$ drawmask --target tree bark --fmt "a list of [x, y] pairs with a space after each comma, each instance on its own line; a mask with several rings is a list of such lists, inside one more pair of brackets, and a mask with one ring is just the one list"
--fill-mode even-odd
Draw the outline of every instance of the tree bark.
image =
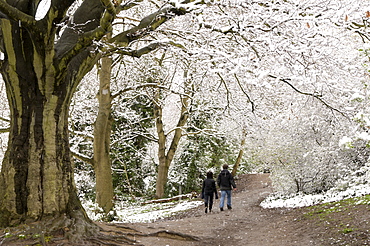
[[[11, 226], [40, 220], [45, 221], [59, 221], [62, 226], [70, 227], [74, 223], [76, 228], [80, 226], [86, 227], [91, 222], [87, 216], [78, 198], [73, 178], [73, 166], [69, 146], [68, 124], [69, 108], [71, 99], [79, 82], [96, 61], [97, 55], [85, 49], [80, 49], [76, 55], [67, 57], [59, 53], [55, 47], [54, 38], [57, 26], [51, 24], [55, 19], [36, 22], [31, 17], [34, 13], [35, 9], [28, 8], [27, 1], [13, 2], [16, 7], [9, 12], [10, 19], [1, 18], [0, 23], [1, 39], [0, 47], [4, 55], [0, 68], [5, 83], [9, 104], [11, 121], [8, 144], [8, 148], [5, 154], [0, 175], [0, 227]], [[60, 10], [68, 8], [68, 1], [59, 4]], [[8, 7], [1, 5], [0, 10], [6, 13]], [[88, 31], [85, 26], [81, 31]], [[60, 17], [57, 13], [54, 18]], [[13, 20], [18, 17], [18, 21]]]
[[[167, 183], [168, 178], [168, 174], [169, 168], [173, 160], [180, 141], [182, 136], [183, 127], [186, 125], [189, 116], [188, 112], [189, 102], [190, 97], [186, 96], [181, 96], [181, 107], [179, 119], [177, 124], [174, 130], [174, 134], [169, 148], [170, 149], [166, 150], [166, 143], [168, 140], [167, 136], [164, 131], [163, 123], [162, 118], [162, 109], [160, 105], [156, 104], [154, 111], [154, 114], [156, 118], [156, 125], [158, 137], [158, 160], [159, 158], [158, 175], [156, 185], [156, 197], [161, 199], [164, 195], [165, 187]], [[185, 72], [185, 77], [187, 77], [187, 72]]]
[[246, 142], [245, 132], [243, 129], [243, 134], [241, 142], [241, 146], [239, 151], [238, 156], [235, 163], [234, 164], [233, 169], [231, 173], [234, 177], [235, 176], [242, 160], [243, 155], [244, 151], [245, 142]]
[[100, 85], [98, 97], [99, 105], [99, 110], [94, 129], [94, 167], [96, 178], [96, 200], [99, 206], [107, 213], [113, 208], [113, 186], [110, 155], [110, 138], [112, 126], [111, 107], [111, 102], [110, 81], [112, 61], [111, 57], [105, 57], [101, 59], [100, 80]]
[[166, 136], [164, 132], [164, 130], [162, 118], [162, 110], [161, 106], [157, 105], [156, 105], [154, 109], [154, 115], [156, 119], [156, 126], [158, 137], [158, 157], [159, 161], [158, 170], [158, 174], [156, 182], [156, 197], [158, 198], [162, 198], [164, 194], [164, 189], [165, 185], [167, 182], [167, 178], [169, 166], [170, 163], [168, 163], [166, 155]]
[[[68, 88], [64, 80], [55, 81], [55, 70], [52, 64], [53, 52], [38, 53], [30, 39], [26, 38], [26, 31], [3, 19], [1, 25], [3, 34], [13, 38], [5, 39], [5, 46], [15, 52], [8, 52], [8, 63], [3, 63], [2, 72], [6, 87], [10, 106], [11, 120], [8, 147], [3, 163], [0, 178], [0, 225], [5, 226], [18, 224], [24, 222], [63, 216], [67, 214], [71, 216], [77, 213], [82, 214], [84, 220], [88, 220], [77, 197], [73, 179], [73, 166], [70, 154], [68, 136], [68, 108], [74, 87]], [[13, 41], [23, 35], [22, 42]]]

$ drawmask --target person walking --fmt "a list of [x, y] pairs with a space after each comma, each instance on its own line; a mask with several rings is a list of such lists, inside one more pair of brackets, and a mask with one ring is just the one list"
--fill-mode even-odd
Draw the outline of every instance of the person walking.
[[219, 207], [222, 212], [224, 209], [225, 196], [227, 196], [227, 207], [228, 209], [232, 209], [232, 200], [231, 202], [232, 189], [236, 190], [236, 185], [234, 179], [232, 175], [228, 170], [228, 165], [224, 163], [223, 168], [223, 169], [218, 176], [217, 181], [217, 183], [221, 191], [221, 195]]
[[213, 204], [213, 199], [215, 194], [215, 199], [218, 199], [216, 184], [215, 180], [213, 178], [213, 174], [210, 170], [206, 175], [207, 178], [203, 181], [202, 190], [202, 198], [204, 199], [205, 205], [205, 213], [207, 213], [209, 208], [209, 212], [213, 211], [212, 210]]

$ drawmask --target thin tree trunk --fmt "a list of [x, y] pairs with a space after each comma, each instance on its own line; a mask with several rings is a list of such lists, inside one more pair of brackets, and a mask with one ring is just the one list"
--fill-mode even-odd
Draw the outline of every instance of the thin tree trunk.
[[156, 183], [156, 197], [158, 198], [162, 198], [164, 194], [164, 188], [167, 181], [167, 175], [169, 166], [168, 165], [166, 161], [167, 160], [166, 155], [166, 136], [164, 132], [163, 124], [162, 119], [162, 109], [160, 105], [156, 105], [154, 109], [154, 115], [156, 118], [156, 126], [158, 137], [158, 156], [159, 162], [158, 171], [158, 175]]
[[243, 155], [244, 151], [245, 141], [246, 143], [245, 131], [243, 131], [243, 134], [241, 142], [241, 146], [239, 151], [238, 156], [235, 163], [233, 167], [233, 169], [231, 173], [234, 177], [235, 176], [242, 160]]
[[112, 61], [111, 57], [105, 57], [101, 59], [100, 81], [100, 85], [98, 97], [99, 105], [99, 110], [94, 129], [94, 166], [96, 178], [96, 200], [99, 206], [107, 213], [113, 208], [113, 186], [110, 153], [110, 139], [112, 126], [111, 111], [111, 102], [110, 81]]
[[187, 121], [188, 117], [188, 111], [189, 97], [182, 97], [181, 100], [182, 105], [180, 113], [180, 117], [178, 121], [177, 125], [174, 131], [174, 135], [167, 153], [166, 152], [166, 145], [167, 137], [164, 132], [162, 118], [162, 108], [158, 104], [155, 108], [155, 112], [157, 132], [159, 138], [158, 143], [159, 148], [158, 149], [159, 164], [158, 169], [158, 175], [156, 185], [156, 197], [161, 199], [164, 195], [165, 186], [167, 183], [169, 167], [175, 155], [179, 143], [182, 136], [182, 129], [185, 125]]

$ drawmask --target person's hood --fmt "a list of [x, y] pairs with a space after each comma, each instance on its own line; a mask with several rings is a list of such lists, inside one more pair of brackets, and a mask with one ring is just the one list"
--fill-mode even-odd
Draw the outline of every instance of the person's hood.
[[227, 169], [223, 169], [221, 172], [222, 175], [226, 176], [229, 172]]

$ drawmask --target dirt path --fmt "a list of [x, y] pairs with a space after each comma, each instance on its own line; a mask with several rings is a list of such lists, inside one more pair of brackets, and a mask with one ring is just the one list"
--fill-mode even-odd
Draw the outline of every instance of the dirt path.
[[253, 174], [244, 176], [237, 180], [238, 191], [233, 193], [233, 209], [220, 212], [218, 208], [219, 199], [215, 201], [215, 207], [212, 213], [205, 214], [202, 206], [193, 211], [191, 215], [181, 219], [160, 221], [153, 223], [143, 223], [107, 225], [103, 225], [104, 229], [115, 230], [119, 230], [130, 238], [135, 240], [137, 244], [148, 246], [185, 246], [192, 245], [196, 246], [200, 245], [241, 246], [249, 245], [260, 246], [274, 246], [321, 245], [313, 240], [315, 232], [310, 224], [305, 225], [300, 222], [295, 223], [296, 219], [287, 210], [281, 209], [263, 209], [257, 205], [262, 201], [262, 199], [272, 192], [271, 182], [267, 174]]
[[[241, 175], [237, 181], [238, 191], [233, 193], [233, 209], [221, 212], [217, 209], [219, 200], [215, 200], [214, 212], [205, 214], [203, 206], [181, 213], [174, 218], [170, 218], [152, 223], [96, 223], [103, 229], [94, 237], [89, 237], [81, 243], [71, 243], [67, 237], [53, 238], [47, 244], [45, 238], [41, 241], [43, 245], [53, 246], [62, 245], [76, 246], [83, 245], [99, 246], [106, 245], [116, 246], [129, 245], [152, 246], [294, 246], [359, 246], [370, 245], [370, 214], [369, 203], [357, 205], [357, 200], [352, 202], [345, 201], [334, 204], [323, 204], [319, 206], [288, 210], [284, 209], [263, 209], [258, 205], [266, 196], [272, 192], [272, 187], [268, 174]], [[25, 239], [16, 236], [28, 233], [23, 233], [25, 226], [21, 225], [13, 230], [10, 234], [15, 236], [9, 240], [5, 235], [6, 229], [0, 237], [0, 245], [18, 246], [31, 245], [40, 245], [40, 234], [33, 234]], [[2, 239], [7, 240], [4, 244]]]

